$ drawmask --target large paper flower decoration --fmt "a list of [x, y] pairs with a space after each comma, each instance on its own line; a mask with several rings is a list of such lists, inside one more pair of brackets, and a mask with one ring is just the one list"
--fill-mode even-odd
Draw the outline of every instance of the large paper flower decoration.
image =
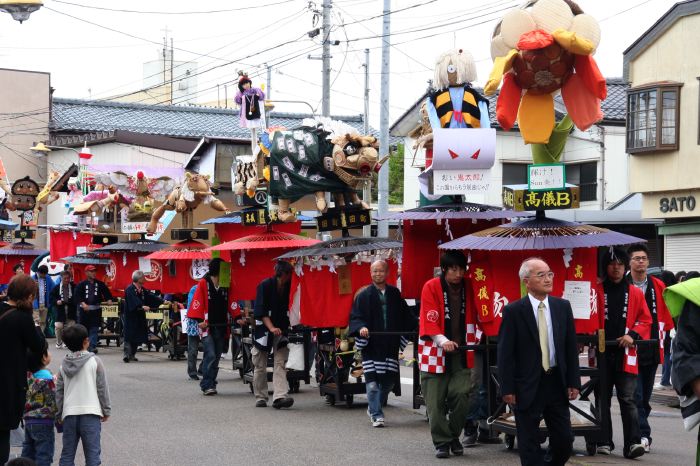
[[496, 110], [497, 119], [501, 127], [506, 130], [511, 129], [517, 120], [522, 137], [526, 143], [547, 143], [555, 124], [554, 109], [554, 95], [560, 91], [568, 113], [576, 126], [583, 131], [603, 117], [600, 105], [607, 92], [605, 80], [592, 57], [600, 41], [600, 29], [597, 21], [591, 16], [583, 13], [579, 6], [568, 0], [532, 0], [521, 8], [509, 11], [496, 28], [492, 37], [491, 50], [494, 65], [484, 90], [486, 95], [494, 94], [502, 82]]

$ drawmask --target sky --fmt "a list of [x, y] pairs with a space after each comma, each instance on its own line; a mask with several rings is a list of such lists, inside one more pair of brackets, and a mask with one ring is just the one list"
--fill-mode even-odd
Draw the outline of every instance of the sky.
[[[221, 97], [226, 84], [230, 97], [239, 70], [247, 71], [256, 86], [266, 83], [266, 65], [272, 65], [271, 96], [279, 111], [308, 112], [308, 105], [281, 101], [305, 101], [319, 114], [321, 110], [321, 61], [307, 58], [321, 54], [321, 36], [312, 39], [306, 34], [320, 25], [321, 0], [202, 0], [198, 2], [179, 0], [45, 0], [42, 8], [21, 25], [6, 14], [0, 15], [0, 67], [48, 72], [57, 97], [85, 99], [104, 99], [111, 96], [137, 91], [143, 87], [143, 63], [160, 58], [164, 36], [173, 39], [175, 61], [196, 61], [198, 65], [198, 90], [188, 97], [201, 103], [217, 101], [217, 84]], [[428, 80], [432, 78], [435, 59], [445, 50], [456, 47], [470, 50], [477, 64], [478, 78], [474, 85], [483, 86], [491, 67], [489, 47], [491, 34], [496, 23], [508, 9], [522, 5], [523, 1], [501, 0], [391, 0], [390, 5], [390, 120], [391, 124], [425, 92]], [[357, 115], [364, 111], [364, 49], [370, 49], [370, 123], [379, 128], [383, 0], [333, 0], [331, 41], [340, 41], [331, 51], [331, 114], [336, 115]], [[603, 33], [595, 57], [605, 77], [620, 77], [622, 73], [622, 52], [677, 2], [673, 0], [579, 0], [581, 8], [599, 20]]]

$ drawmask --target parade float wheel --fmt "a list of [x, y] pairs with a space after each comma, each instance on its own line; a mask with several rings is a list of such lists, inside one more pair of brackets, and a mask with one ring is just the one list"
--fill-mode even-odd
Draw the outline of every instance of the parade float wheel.
[[505, 437], [505, 445], [507, 450], [513, 450], [513, 449], [515, 445], [515, 435], [511, 434], [506, 434]]

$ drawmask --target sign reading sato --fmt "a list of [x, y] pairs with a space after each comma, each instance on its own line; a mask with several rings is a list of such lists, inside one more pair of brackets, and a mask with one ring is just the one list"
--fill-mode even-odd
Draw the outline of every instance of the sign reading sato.
[[505, 186], [502, 191], [503, 205], [517, 211], [530, 211], [554, 209], [560, 209], [579, 208], [580, 202], [579, 187], [575, 186], [566, 188], [562, 190], [547, 190], [535, 191], [527, 189], [519, 189]]

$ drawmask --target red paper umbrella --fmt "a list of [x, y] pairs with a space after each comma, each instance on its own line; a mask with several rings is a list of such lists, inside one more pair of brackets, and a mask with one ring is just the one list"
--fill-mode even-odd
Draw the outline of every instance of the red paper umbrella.
[[211, 252], [207, 249], [207, 245], [198, 241], [190, 240], [186, 240], [152, 253], [146, 257], [149, 259], [162, 260], [183, 260], [206, 259], [211, 259]]
[[208, 248], [208, 251], [221, 251], [242, 250], [261, 249], [284, 248], [299, 248], [318, 243], [321, 241], [297, 235], [274, 231], [267, 231], [261, 233], [247, 236]]

